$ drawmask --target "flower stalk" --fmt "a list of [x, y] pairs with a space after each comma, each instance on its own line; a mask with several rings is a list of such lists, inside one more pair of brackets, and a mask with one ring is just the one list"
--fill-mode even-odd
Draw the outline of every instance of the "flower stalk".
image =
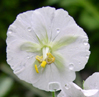
[[52, 92], [52, 97], [55, 97], [55, 91]]

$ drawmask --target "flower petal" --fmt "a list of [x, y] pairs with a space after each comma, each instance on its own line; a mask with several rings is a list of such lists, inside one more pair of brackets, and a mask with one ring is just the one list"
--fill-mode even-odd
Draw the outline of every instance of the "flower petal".
[[59, 41], [64, 37], [77, 37], [76, 41], [71, 43], [63, 48], [58, 50], [58, 52], [60, 52], [63, 56], [64, 57], [66, 62], [65, 62], [68, 67], [69, 67], [69, 63], [70, 65], [73, 64], [73, 69], [74, 71], [78, 71], [84, 68], [86, 63], [87, 63], [90, 53], [89, 51], [89, 47], [90, 47], [88, 43], [88, 38], [86, 34], [83, 30], [82, 28], [81, 28], [77, 25], [72, 17], [68, 15], [68, 12], [63, 10], [64, 9], [59, 9], [55, 11], [55, 13], [52, 25], [52, 38], [51, 36], [52, 41], [56, 42]]
[[38, 44], [30, 42], [27, 42], [23, 43], [20, 47], [20, 49], [28, 52], [37, 52], [41, 50], [41, 46]]
[[[67, 86], [65, 86], [58, 96], [58, 97], [85, 97], [82, 91], [82, 89], [75, 84], [73, 83], [69, 83], [67, 88]], [[63, 95], [64, 96], [62, 96], [62, 95]]]
[[57, 9], [55, 12], [53, 21], [52, 26], [52, 40], [56, 41], [57, 40], [58, 40], [63, 37], [66, 36], [85, 36], [86, 38], [86, 34], [83, 30], [83, 29], [80, 28], [76, 23], [72, 17], [68, 15], [68, 12], [62, 9]]
[[98, 89], [99, 91], [99, 72], [97, 72], [93, 74], [86, 79], [84, 83], [84, 88], [87, 89]]
[[50, 91], [49, 84], [55, 82], [56, 83], [60, 83], [59, 88], [57, 90], [61, 89], [60, 85], [63, 86], [65, 86], [63, 85], [75, 79], [75, 73], [70, 71], [66, 70], [62, 72], [60, 72], [54, 64], [50, 64], [52, 65], [47, 65], [46, 68], [45, 67], [42, 71], [41, 69], [42, 73], [37, 74], [37, 73], [34, 72], [36, 71], [32, 71], [31, 84], [32, 82], [33, 86], [38, 87], [38, 88], [43, 90]]
[[99, 91], [96, 89], [92, 89], [90, 90], [82, 90], [85, 96], [88, 97], [86, 96], [91, 97], [89, 96], [93, 97], [91, 96], [98, 97], [96, 95]]
[[[39, 20], [42, 21], [43, 24], [46, 28], [47, 33], [49, 41], [51, 41], [51, 37], [52, 33], [51, 34], [52, 30], [52, 24], [54, 17], [54, 16], [56, 9], [53, 7], [52, 7], [46, 6], [48, 7], [43, 7], [36, 10], [37, 11], [43, 16], [39, 16]], [[44, 32], [41, 33], [44, 34]], [[40, 34], [40, 33], [39, 32], [39, 34]]]
[[[26, 67], [31, 65], [32, 63], [33, 65], [33, 58], [35, 58], [35, 53], [29, 53], [25, 52], [20, 49], [20, 45], [24, 42], [21, 40], [16, 40], [12, 42], [7, 46], [7, 59], [8, 65], [9, 63], [12, 69], [13, 69], [15, 74], [18, 75], [18, 74], [23, 72]], [[30, 62], [28, 62], [29, 60]], [[31, 58], [31, 61], [30, 60]]]
[[67, 87], [67, 84], [63, 89], [62, 87], [62, 91], [59, 93], [58, 97], [99, 97], [97, 96], [96, 95], [98, 91], [97, 89], [85, 90], [83, 90], [78, 86], [74, 83], [69, 83]]
[[54, 42], [52, 47], [53, 51], [55, 51], [62, 48], [63, 47], [67, 46], [76, 41], [77, 37], [69, 36], [68, 37], [64, 37], [56, 42]]
[[60, 90], [60, 83], [56, 82], [50, 82], [49, 85], [49, 90], [51, 91], [55, 91]]
[[34, 42], [32, 43], [37, 43], [38, 41], [38, 40], [34, 32], [33, 31], [32, 27], [31, 29], [32, 23], [31, 21], [32, 17], [33, 11], [27, 11], [27, 12], [19, 14], [16, 19], [9, 27], [7, 33], [8, 37], [6, 38], [10, 39], [8, 38], [9, 36], [12, 37], [14, 36], [15, 38], [16, 40], [16, 38], [25, 40], [30, 41]]
[[[69, 68], [72, 63], [73, 69], [74, 71], [78, 71], [84, 68], [86, 63], [87, 63], [90, 53], [89, 48], [89, 46], [88, 41], [86, 46], [83, 42], [85, 40], [84, 37], [79, 37], [76, 41], [67, 46], [63, 48], [58, 50], [58, 52], [62, 54], [62, 58], [63, 56], [65, 58], [65, 62], [68, 67]], [[86, 39], [87, 41], [87, 38]]]

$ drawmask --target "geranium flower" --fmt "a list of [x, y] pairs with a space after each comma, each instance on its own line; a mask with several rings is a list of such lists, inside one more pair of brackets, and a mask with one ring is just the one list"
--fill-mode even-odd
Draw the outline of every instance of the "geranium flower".
[[61, 92], [59, 93], [57, 97], [99, 97], [99, 96], [95, 96], [97, 95], [98, 91], [97, 89], [92, 89], [84, 90], [79, 87], [79, 86], [74, 83], [70, 83], [66, 85], [64, 86], [66, 87], [63, 87]]
[[[68, 12], [62, 9], [56, 9], [52, 7], [43, 7], [38, 9], [25, 12], [18, 15], [16, 19], [9, 27], [7, 33], [7, 41], [6, 39], [7, 45], [7, 61], [9, 65], [10, 65], [14, 72], [20, 79], [30, 83], [34, 86], [40, 89], [42, 89], [48, 91], [51, 89], [49, 88], [58, 90], [60, 89], [60, 85], [64, 86], [65, 84], [74, 80], [75, 78], [75, 71], [79, 71], [79, 70], [83, 69], [88, 60], [90, 53], [89, 49], [88, 38], [86, 34], [82, 28], [77, 25], [72, 17], [68, 15]], [[52, 85], [56, 87], [58, 87], [58, 89], [52, 87]]]

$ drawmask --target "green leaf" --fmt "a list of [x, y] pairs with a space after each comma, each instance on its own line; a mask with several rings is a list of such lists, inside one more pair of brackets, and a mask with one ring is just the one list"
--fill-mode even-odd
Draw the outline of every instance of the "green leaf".
[[78, 37], [69, 36], [68, 37], [64, 37], [62, 38], [58, 41], [54, 43], [52, 48], [53, 50], [54, 51], [66, 46], [70, 44], [75, 42], [77, 38]]
[[2, 77], [4, 78], [0, 78], [0, 97], [4, 97], [10, 89], [12, 86], [14, 81], [9, 77]]

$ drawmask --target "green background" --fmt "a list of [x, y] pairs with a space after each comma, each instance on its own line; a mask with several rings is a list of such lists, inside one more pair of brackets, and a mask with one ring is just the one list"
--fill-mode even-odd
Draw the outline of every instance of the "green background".
[[51, 97], [51, 93], [49, 92], [42, 91], [23, 81], [19, 80], [12, 72], [12, 71], [9, 66], [6, 62], [6, 33], [9, 26], [15, 19], [18, 14], [25, 11], [29, 10], [33, 10], [37, 8], [39, 8], [43, 6], [51, 6], [57, 8], [62, 8], [68, 11], [70, 15], [74, 18], [78, 25], [82, 27], [85, 31], [87, 34], [89, 38], [90, 48], [91, 54], [88, 62], [86, 66], [83, 70], [78, 73], [77, 72], [77, 77], [75, 81], [78, 85], [82, 86], [81, 84], [83, 80], [84, 80], [90, 75], [95, 72], [99, 72], [99, 0], [0, 0], [0, 97]]

